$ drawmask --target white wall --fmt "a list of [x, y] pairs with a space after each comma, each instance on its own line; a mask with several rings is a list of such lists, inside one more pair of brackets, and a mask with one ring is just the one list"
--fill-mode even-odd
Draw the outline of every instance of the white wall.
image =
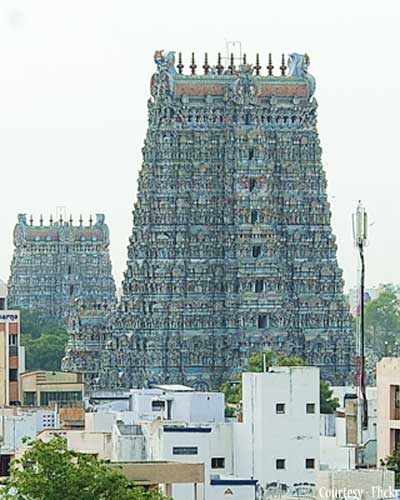
[[[147, 424], [144, 431], [150, 442], [148, 460], [162, 460], [195, 463], [205, 463], [206, 488], [205, 493], [208, 500], [210, 492], [210, 474], [229, 475], [233, 473], [233, 425], [228, 423], [197, 426], [197, 428], [210, 429], [210, 432], [193, 432], [189, 429], [194, 429], [194, 426], [190, 426], [187, 432], [165, 432], [164, 426], [168, 428], [171, 426], [160, 422], [152, 424]], [[174, 500], [188, 500], [192, 498], [193, 490], [193, 485], [173, 485], [173, 496]], [[193, 447], [197, 448], [197, 454], [189, 455], [177, 455], [173, 453], [173, 447]], [[220, 469], [211, 469], [212, 458], [225, 458], [225, 467]], [[199, 485], [199, 498], [201, 499], [204, 492], [203, 485]]]
[[355, 468], [355, 448], [342, 446], [338, 444], [336, 437], [326, 436], [320, 436], [320, 466], [321, 470], [349, 470]]
[[0, 431], [2, 439], [1, 448], [1, 453], [7, 454], [10, 453], [14, 453], [16, 448], [22, 445], [22, 440], [24, 437], [35, 438], [37, 431], [37, 419], [36, 414], [32, 412], [33, 413], [27, 413], [23, 415], [0, 415]]
[[[290, 485], [296, 482], [315, 482], [316, 472], [319, 468], [319, 369], [315, 367], [277, 367], [266, 373], [243, 373], [243, 424], [235, 424], [235, 464], [234, 471], [236, 476], [257, 478], [262, 486], [271, 482], [278, 482]], [[285, 414], [276, 414], [276, 403], [285, 403]], [[306, 403], [315, 403], [315, 414], [306, 414]], [[306, 469], [305, 462], [307, 458], [315, 459], [315, 469]], [[281, 470], [276, 468], [276, 459], [285, 459], [285, 469]]]
[[[164, 391], [160, 389], [140, 389], [138, 390], [131, 390], [130, 404], [130, 408], [134, 415], [134, 420], [155, 420], [159, 418], [167, 419], [168, 415], [168, 404], [170, 404], [170, 420], [185, 422], [198, 423], [224, 422], [224, 395], [220, 393], [194, 392]], [[157, 401], [164, 402], [165, 408], [152, 408], [152, 401]]]

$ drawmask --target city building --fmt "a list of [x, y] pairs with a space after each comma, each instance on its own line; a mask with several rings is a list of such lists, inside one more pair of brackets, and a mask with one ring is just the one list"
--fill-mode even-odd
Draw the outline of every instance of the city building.
[[[132, 235], [129, 240], [127, 268], [124, 277], [121, 304], [104, 329], [108, 337], [98, 372], [97, 388], [142, 387], [161, 383], [189, 385], [203, 391], [217, 388], [245, 365], [250, 353], [265, 349], [303, 358], [308, 364], [320, 367], [325, 379], [343, 384], [350, 376], [354, 349], [347, 301], [344, 296], [342, 272], [337, 263], [335, 237], [332, 233], [330, 213], [317, 126], [317, 103], [314, 96], [315, 80], [308, 72], [308, 55], [290, 54], [287, 67], [283, 56], [278, 75], [274, 74], [271, 56], [264, 75], [258, 57], [255, 64], [233, 59], [227, 67], [222, 66], [221, 59], [213, 66], [206, 61], [201, 75], [193, 59], [189, 74], [184, 74], [181, 57], [177, 62], [173, 52], [156, 51], [155, 56], [157, 70], [151, 80], [151, 98], [149, 102], [149, 124], [144, 146], [137, 201], [134, 206]], [[80, 336], [90, 344], [92, 334], [88, 331]], [[72, 355], [69, 369], [75, 369]]]
[[265, 489], [272, 483], [279, 483], [285, 491], [296, 483], [315, 483], [320, 464], [320, 438], [319, 425], [320, 421], [319, 376], [319, 369], [315, 367], [275, 367], [264, 373], [243, 373], [243, 422], [235, 426], [235, 468], [242, 475], [256, 478]]
[[225, 421], [224, 412], [224, 397], [222, 393], [212, 392], [198, 392], [189, 387], [178, 385], [163, 385], [148, 389], [143, 389], [131, 390], [130, 397], [130, 410], [133, 414], [134, 420], [153, 420], [159, 418], [166, 420], [171, 420], [195, 423], [215, 422], [222, 423]]
[[91, 216], [88, 226], [84, 226], [81, 217], [78, 225], [74, 225], [72, 219], [55, 221], [50, 217], [49, 225], [45, 225], [41, 216], [38, 225], [34, 225], [32, 216], [28, 224], [26, 214], [19, 214], [17, 223], [14, 230], [14, 251], [9, 282], [9, 303], [12, 307], [37, 311], [49, 317], [63, 319], [73, 299], [78, 298], [83, 305], [101, 304], [105, 308], [115, 303], [115, 286], [112, 274], [109, 250], [110, 241], [108, 226], [104, 223], [104, 214], [97, 214], [94, 224]]
[[378, 464], [392, 454], [399, 445], [400, 441], [400, 358], [391, 358], [387, 357], [381, 359], [377, 364], [376, 372], [377, 392], [377, 456]]
[[83, 375], [80, 373], [56, 371], [50, 371], [36, 370], [26, 372], [21, 375], [21, 388], [22, 404], [25, 406], [48, 406], [54, 403], [69, 403], [82, 402], [84, 395], [84, 388]]
[[25, 369], [25, 355], [23, 347], [20, 344], [20, 312], [17, 310], [8, 310], [8, 292], [6, 283], [0, 280], [0, 406], [5, 406], [18, 403], [20, 399], [19, 385], [20, 375]]
[[46, 429], [50, 429], [59, 428], [60, 423], [58, 414], [55, 410], [37, 408], [35, 409], [30, 409], [14, 406], [15, 407], [3, 408], [0, 409], [0, 476], [4, 476], [8, 475], [10, 461], [15, 457], [17, 449], [23, 446], [23, 442], [24, 438], [28, 438], [35, 439], [38, 433]]
[[[274, 367], [265, 373], [244, 373], [243, 378], [243, 413], [241, 421], [223, 419], [224, 405], [224, 394], [195, 392], [191, 388], [177, 385], [159, 386], [153, 389], [131, 390], [128, 407], [123, 411], [112, 409], [112, 403], [91, 407], [85, 416], [85, 429], [47, 428], [38, 434], [38, 438], [48, 441], [55, 436], [62, 436], [66, 441], [69, 448], [120, 464], [166, 463], [203, 464], [205, 481], [196, 487], [197, 499], [222, 500], [232, 495], [242, 500], [248, 500], [263, 491], [268, 495], [275, 494], [282, 495], [287, 493], [296, 496], [302, 491], [312, 492], [315, 487], [320, 459], [319, 369], [315, 367]], [[175, 500], [190, 500], [195, 498], [192, 481], [176, 481], [168, 490]]]

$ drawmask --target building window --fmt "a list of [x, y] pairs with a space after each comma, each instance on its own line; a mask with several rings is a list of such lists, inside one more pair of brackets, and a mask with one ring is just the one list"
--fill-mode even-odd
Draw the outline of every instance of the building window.
[[198, 448], [196, 447], [173, 447], [172, 452], [173, 455], [197, 455], [198, 453]]
[[249, 191], [251, 192], [255, 189], [256, 185], [256, 179], [254, 178], [250, 178], [249, 181]]
[[257, 258], [260, 255], [261, 251], [261, 246], [253, 246], [252, 249], [252, 253], [253, 257]]
[[[252, 146], [250, 149], [249, 147], [248, 154], [248, 159], [251, 160], [254, 158], [254, 149]], [[247, 114], [247, 118], [248, 120], [248, 116]]]
[[306, 413], [309, 414], [315, 414], [315, 404], [313, 403], [307, 403], [306, 406]]
[[82, 392], [78, 391], [74, 392], [70, 391], [62, 392], [48, 392], [44, 391], [40, 393], [40, 406], [47, 406], [51, 402], [60, 402], [81, 401], [82, 399]]
[[252, 210], [254, 211], [251, 211], [251, 224], [255, 224], [258, 220], [258, 212], [256, 210]]
[[256, 293], [260, 293], [263, 292], [264, 288], [264, 280], [262, 279], [256, 279], [255, 284], [255, 291]]
[[27, 406], [36, 406], [36, 393], [34, 392], [24, 392], [23, 395], [23, 404]]
[[400, 386], [398, 385], [390, 385], [390, 419], [393, 420], [399, 420], [400, 418]]
[[267, 326], [267, 316], [266, 314], [262, 314], [258, 316], [258, 328], [266, 328]]
[[279, 414], [284, 414], [285, 412], [285, 404], [283, 403], [277, 403], [276, 406], [276, 413]]
[[17, 335], [12, 334], [12, 335], [9, 336], [9, 345], [12, 346], [17, 346]]
[[18, 381], [18, 369], [9, 369], [9, 382]]
[[390, 429], [390, 454], [394, 453], [394, 451], [398, 449], [400, 442], [400, 429]]
[[160, 411], [165, 409], [165, 401], [154, 400], [153, 402], [152, 400], [152, 410], [155, 411]]
[[225, 458], [219, 457], [213, 457], [211, 460], [211, 468], [214, 469], [221, 469], [225, 468]]
[[314, 469], [315, 467], [315, 459], [313, 458], [307, 458], [306, 457], [305, 464], [306, 469]]
[[285, 469], [285, 459], [276, 459], [276, 469], [281, 469], [279, 470]]

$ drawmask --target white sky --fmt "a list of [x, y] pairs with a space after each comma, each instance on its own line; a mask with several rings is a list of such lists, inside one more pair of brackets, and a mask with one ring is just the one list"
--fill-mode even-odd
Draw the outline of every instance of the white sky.
[[37, 221], [41, 212], [46, 218], [60, 206], [66, 206], [77, 220], [81, 212], [87, 219], [90, 213], [104, 212], [111, 231], [113, 266], [118, 285], [125, 267], [126, 249], [132, 221], [131, 215], [147, 122], [147, 103], [155, 49], [183, 51], [187, 65], [190, 51], [198, 52], [198, 66], [206, 50], [209, 54], [209, 62], [214, 64], [218, 50], [224, 52], [226, 40], [240, 40], [250, 62], [259, 51], [264, 68], [268, 51], [273, 53], [276, 68], [282, 52], [307, 52], [311, 58], [310, 72], [317, 78], [317, 98], [319, 102], [319, 128], [333, 214], [333, 224], [339, 247], [338, 256], [348, 287], [354, 284], [356, 257], [352, 244], [351, 214], [360, 198], [366, 206], [372, 223], [370, 245], [367, 251], [367, 283], [400, 282], [398, 216], [400, 117], [400, 66], [397, 59], [400, 13], [400, 4], [395, 1], [250, 0], [242, 2], [220, 0], [196, 2], [174, 0], [145, 2], [128, 0], [0, 0], [0, 277], [8, 278], [12, 252], [12, 231], [19, 212], [32, 213]]

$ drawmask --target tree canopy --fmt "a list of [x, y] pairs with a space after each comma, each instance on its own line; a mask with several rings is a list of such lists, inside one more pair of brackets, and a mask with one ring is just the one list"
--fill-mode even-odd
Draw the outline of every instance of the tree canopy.
[[141, 488], [132, 486], [119, 470], [109, 467], [106, 462], [98, 460], [93, 456], [76, 452], [68, 449], [66, 443], [63, 439], [56, 437], [47, 443], [37, 440], [30, 442], [29, 446], [21, 458], [13, 461], [10, 470], [10, 476], [6, 482], [5, 499], [36, 500], [168, 500], [157, 490], [145, 490]]
[[339, 402], [338, 398], [333, 396], [333, 391], [330, 387], [329, 383], [325, 381], [320, 381], [320, 413], [325, 414], [333, 414], [339, 406]]
[[66, 345], [68, 337], [65, 327], [61, 321], [46, 318], [38, 313], [22, 310], [21, 313], [21, 344], [26, 348], [26, 368], [29, 370], [37, 369], [50, 370], [59, 370], [61, 366], [61, 361], [64, 355]]
[[395, 475], [395, 487], [398, 488], [400, 487], [400, 449], [398, 446], [393, 452], [392, 454], [387, 457], [383, 460], [381, 460], [381, 464], [380, 465], [390, 470], [394, 471]]
[[400, 303], [396, 293], [396, 289], [390, 285], [386, 285], [383, 292], [374, 300], [369, 301], [365, 308], [365, 323], [366, 343], [379, 358], [383, 356], [392, 355], [398, 355], [398, 350], [397, 339], [399, 339], [400, 331]]

